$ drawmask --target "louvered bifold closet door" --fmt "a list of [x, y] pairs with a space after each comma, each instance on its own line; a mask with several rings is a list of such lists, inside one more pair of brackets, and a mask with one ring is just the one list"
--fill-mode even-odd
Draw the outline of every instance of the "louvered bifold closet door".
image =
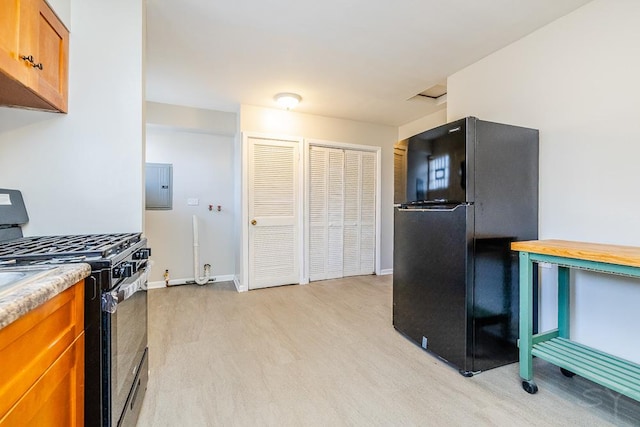
[[310, 146], [309, 164], [310, 182], [309, 219], [310, 223], [309, 240], [309, 280], [314, 281], [342, 277], [343, 271], [343, 225], [344, 193], [344, 154], [342, 150], [314, 146]]
[[299, 269], [298, 178], [298, 146], [297, 142], [250, 138], [248, 149], [251, 164], [249, 168], [249, 285], [250, 289], [287, 284], [299, 283]]
[[309, 155], [309, 267], [309, 281], [326, 279], [328, 243], [328, 226], [327, 215], [328, 193], [327, 177], [328, 161], [328, 151], [323, 148], [310, 146]]
[[369, 152], [361, 152], [361, 181], [360, 226], [360, 262], [359, 266], [360, 270], [360, 274], [373, 274], [375, 270], [376, 221], [376, 154]]
[[403, 203], [406, 198], [406, 191], [407, 169], [406, 165], [407, 161], [407, 147], [405, 146], [396, 145], [394, 148], [394, 203]]
[[345, 198], [344, 221], [344, 262], [343, 275], [347, 276], [373, 274], [375, 269], [375, 234], [376, 154], [368, 152], [345, 150]]

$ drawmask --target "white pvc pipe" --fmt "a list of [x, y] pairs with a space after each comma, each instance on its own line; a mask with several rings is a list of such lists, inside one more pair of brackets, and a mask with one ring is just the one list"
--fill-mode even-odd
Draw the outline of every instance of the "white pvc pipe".
[[205, 277], [199, 277], [199, 248], [198, 225], [198, 220], [196, 215], [193, 215], [193, 250], [194, 272], [194, 279], [195, 283], [199, 285], [203, 285], [210, 281], [210, 265], [206, 263], [204, 267]]

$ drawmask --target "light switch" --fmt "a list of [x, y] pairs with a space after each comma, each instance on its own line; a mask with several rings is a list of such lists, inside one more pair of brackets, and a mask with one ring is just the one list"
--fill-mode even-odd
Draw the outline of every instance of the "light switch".
[[199, 199], [197, 198], [190, 198], [187, 200], [187, 204], [190, 206], [195, 206], [199, 205]]

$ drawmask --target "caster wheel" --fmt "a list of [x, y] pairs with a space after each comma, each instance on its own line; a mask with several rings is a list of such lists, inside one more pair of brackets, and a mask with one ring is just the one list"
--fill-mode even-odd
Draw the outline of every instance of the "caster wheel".
[[532, 381], [522, 381], [522, 386], [525, 391], [530, 394], [535, 394], [538, 390], [538, 388], [536, 384]]
[[563, 368], [560, 368], [561, 373], [566, 377], [570, 378], [576, 375], [576, 374], [570, 371]]

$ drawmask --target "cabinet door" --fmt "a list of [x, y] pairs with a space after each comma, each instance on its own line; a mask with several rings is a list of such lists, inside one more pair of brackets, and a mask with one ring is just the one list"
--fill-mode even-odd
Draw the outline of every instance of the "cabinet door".
[[33, 42], [34, 57], [36, 77], [34, 88], [41, 96], [57, 109], [63, 112], [67, 111], [68, 62], [69, 36], [68, 32], [49, 7], [44, 0], [37, 0], [34, 6], [37, 13], [35, 22], [37, 38]]
[[0, 105], [6, 105], [67, 112], [69, 33], [44, 0], [0, 0]]
[[84, 426], [84, 331], [45, 372], [0, 421], [1, 426], [39, 426], [54, 425], [74, 427]]
[[83, 332], [84, 322], [84, 281], [81, 281], [0, 330], [0, 427], [14, 424], [3, 424], [4, 416], [33, 386], [38, 380], [61, 356]]
[[[29, 33], [22, 33], [23, 29], [29, 28], [29, 0], [0, 0], [0, 47], [0, 69], [6, 75], [28, 86], [31, 67], [26, 61], [20, 59], [21, 55], [33, 55], [27, 52], [27, 48], [30, 41]], [[2, 91], [5, 85], [3, 83]]]

